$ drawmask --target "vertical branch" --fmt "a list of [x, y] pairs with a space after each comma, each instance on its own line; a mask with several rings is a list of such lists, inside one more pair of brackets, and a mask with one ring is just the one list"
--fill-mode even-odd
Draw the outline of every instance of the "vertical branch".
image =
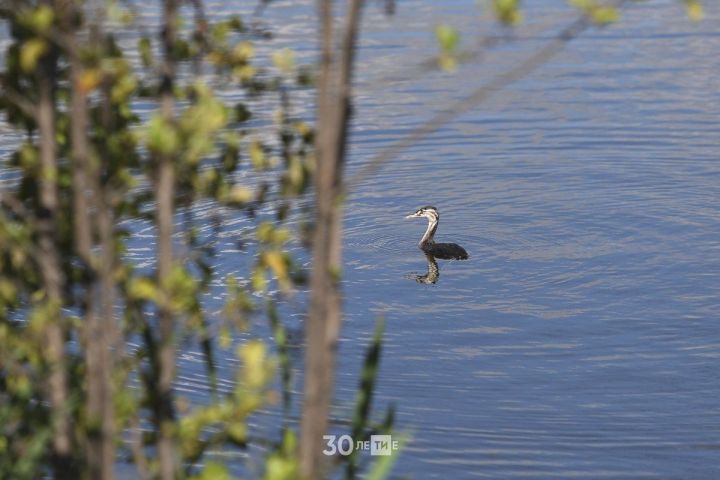
[[[110, 80], [102, 79], [102, 109], [100, 119], [105, 136], [104, 141], [99, 143], [98, 162], [91, 165], [92, 185], [95, 191], [97, 213], [95, 227], [98, 233], [100, 246], [99, 265], [96, 269], [99, 278], [96, 287], [100, 290], [98, 303], [100, 343], [99, 358], [103, 371], [103, 376], [98, 381], [102, 390], [101, 431], [102, 443], [101, 447], [102, 473], [108, 479], [112, 479], [116, 452], [115, 444], [117, 427], [114, 403], [115, 390], [114, 377], [116, 364], [123, 359], [124, 348], [114, 309], [117, 294], [114, 274], [117, 264], [115, 238], [114, 213], [116, 198], [114, 182], [109, 179], [103, 180], [103, 172], [112, 171], [115, 166], [108, 163], [115, 161], [106, 143], [117, 127], [116, 114], [113, 110]], [[103, 30], [106, 12], [100, 1], [94, 7], [94, 20], [90, 30], [90, 42], [102, 45], [104, 55], [111, 51], [109, 39]]]
[[202, 72], [202, 59], [207, 50], [208, 42], [206, 37], [208, 28], [203, 2], [203, 0], [191, 0], [191, 4], [193, 5], [194, 13], [195, 30], [193, 36], [195, 40], [199, 45], [198, 53], [193, 58], [193, 74], [198, 77]]
[[113, 277], [116, 263], [114, 239], [114, 226], [112, 206], [109, 198], [113, 193], [107, 191], [111, 186], [105, 186], [98, 203], [97, 226], [100, 238], [101, 252], [99, 274], [100, 306], [99, 337], [98, 341], [100, 362], [102, 371], [102, 377], [96, 380], [102, 392], [101, 399], [101, 440], [99, 449], [102, 468], [98, 475], [92, 478], [105, 479], [112, 479], [115, 460], [115, 411], [113, 401], [114, 392], [113, 383], [114, 368], [116, 363], [117, 349], [121, 348], [118, 329], [115, 320], [114, 304], [115, 300], [115, 283]]
[[324, 348], [328, 308], [336, 303], [337, 299], [328, 297], [331, 288], [329, 284], [329, 253], [327, 233], [330, 221], [326, 206], [329, 190], [324, 177], [327, 168], [328, 146], [328, 128], [331, 124], [328, 117], [329, 101], [328, 87], [333, 64], [332, 43], [333, 14], [331, 0], [319, 0], [319, 11], [321, 35], [321, 54], [317, 96], [317, 124], [318, 134], [316, 138], [315, 201], [316, 217], [312, 240], [313, 246], [313, 260], [310, 285], [311, 293], [309, 313], [306, 322], [306, 339], [304, 383], [304, 399], [301, 426], [300, 457], [302, 478], [311, 479], [319, 478], [322, 442], [322, 437], [325, 433], [329, 408], [329, 393], [325, 385], [326, 371]]
[[[83, 67], [79, 54], [80, 46], [76, 30], [80, 13], [73, 2], [65, 2], [61, 15], [63, 42], [68, 54], [71, 87], [70, 108], [71, 123], [73, 212], [75, 248], [85, 270], [84, 328], [87, 398], [86, 406], [88, 429], [86, 441], [87, 460], [90, 477], [102, 480], [112, 479], [115, 456], [115, 433], [112, 382], [113, 367], [110, 334], [113, 330], [113, 311], [98, 305], [98, 282], [105, 286], [109, 280], [112, 292], [112, 279], [107, 269], [112, 269], [113, 262], [105, 258], [109, 246], [103, 244], [103, 257], [99, 277], [97, 270], [97, 260], [93, 255], [93, 221], [90, 210], [91, 204], [98, 212], [99, 219], [105, 211], [104, 205], [99, 205], [100, 189], [99, 170], [91, 158], [91, 151], [88, 136], [89, 117], [86, 93], [82, 87], [81, 78]], [[114, 301], [105, 288], [101, 288], [99, 297], [102, 304]], [[97, 30], [93, 29], [92, 37], [96, 37]]]
[[[94, 171], [90, 172], [89, 149], [87, 138], [88, 117], [87, 113], [86, 96], [79, 83], [82, 70], [76, 51], [70, 51], [71, 102], [70, 106], [73, 171], [72, 177], [73, 195], [73, 208], [75, 247], [85, 270], [84, 328], [85, 358], [87, 369], [86, 391], [87, 399], [86, 407], [89, 429], [86, 446], [89, 471], [93, 478], [107, 478], [103, 465], [102, 453], [105, 441], [102, 431], [101, 422], [105, 392], [103, 387], [105, 374], [102, 361], [102, 350], [106, 347], [102, 342], [102, 330], [96, 304], [97, 291], [92, 250], [92, 224], [90, 214], [90, 204], [94, 204], [96, 189], [90, 186]], [[68, 34], [66, 40], [74, 40], [74, 35]]]
[[[173, 255], [173, 247], [172, 243], [175, 188], [175, 175], [174, 156], [170, 154], [162, 154], [159, 158], [156, 189], [158, 240], [157, 254], [158, 258], [157, 274], [160, 287], [159, 324], [160, 334], [158, 356], [159, 375], [156, 414], [159, 430], [157, 445], [161, 479], [170, 480], [174, 478], [178, 467], [175, 450], [173, 430], [174, 413], [172, 393], [172, 386], [175, 374], [175, 332], [174, 318], [169, 305], [169, 294], [167, 286], [172, 267]], [[175, 50], [177, 21], [177, 0], [163, 0], [164, 22], [162, 37], [164, 59], [160, 89], [161, 97], [161, 112], [169, 126], [173, 123], [175, 112], [175, 103], [173, 90], [176, 72], [176, 54]]]
[[315, 178], [316, 221], [313, 236], [313, 266], [311, 276], [311, 289], [310, 308], [306, 326], [306, 353], [303, 415], [301, 423], [302, 435], [300, 450], [301, 471], [304, 478], [319, 478], [323, 475], [321, 465], [322, 437], [326, 432], [333, 393], [337, 344], [340, 330], [342, 303], [340, 284], [341, 269], [342, 175], [346, 148], [354, 53], [362, 0], [349, 0], [344, 33], [339, 54], [333, 55], [332, 0], [320, 0], [319, 5], [321, 36], [321, 64], [317, 98], [317, 114], [318, 134], [316, 142], [317, 162]]
[[56, 478], [65, 478], [70, 475], [71, 449], [70, 423], [67, 411], [68, 392], [67, 369], [65, 354], [65, 333], [60, 312], [64, 279], [57, 247], [58, 243], [57, 219], [60, 205], [57, 180], [58, 172], [58, 164], [55, 143], [56, 134], [55, 125], [55, 85], [57, 69], [57, 52], [53, 47], [50, 52], [41, 59], [38, 70], [38, 102], [36, 112], [36, 118], [39, 134], [39, 149], [41, 165], [40, 192], [40, 210], [37, 223], [39, 250], [38, 261], [50, 314], [45, 329], [47, 337], [47, 359], [50, 366], [48, 393], [53, 416], [53, 467]]

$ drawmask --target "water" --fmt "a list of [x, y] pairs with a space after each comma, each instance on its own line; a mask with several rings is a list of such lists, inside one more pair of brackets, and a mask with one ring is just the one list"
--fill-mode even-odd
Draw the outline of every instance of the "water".
[[[670, 2], [648, 2], [628, 8], [623, 24], [588, 32], [538, 71], [417, 143], [353, 192], [346, 218], [346, 320], [341, 353], [356, 359], [377, 314], [387, 318], [387, 333], [379, 391], [380, 404], [397, 402], [399, 426], [413, 434], [394, 471], [420, 478], [717, 478], [720, 473], [720, 381], [715, 371], [720, 357], [720, 243], [718, 136], [720, 107], [718, 68], [718, 10], [697, 27], [681, 19], [682, 7]], [[534, 29], [553, 18], [551, 25], [452, 75], [429, 73], [375, 88], [370, 78], [385, 75], [383, 56], [392, 72], [420, 57], [431, 39], [426, 33], [437, 20], [457, 25], [467, 32], [477, 30], [471, 2], [459, 2], [436, 17], [419, 3], [401, 1], [399, 18], [384, 30], [377, 19], [363, 55], [381, 74], [361, 69], [359, 110], [353, 142], [352, 165], [359, 165], [451, 101], [467, 95], [478, 84], [539, 47], [566, 19], [554, 2], [526, 13]], [[440, 208], [438, 239], [462, 244], [472, 257], [466, 262], [439, 261], [440, 277], [436, 285], [420, 285], [405, 275], [426, 272], [425, 258], [414, 246], [425, 227], [425, 220], [403, 220], [403, 216], [428, 203]], [[348, 398], [357, 381], [350, 359], [343, 361], [338, 387]]]
[[[705, 23], [689, 24], [680, 3], [666, 0], [631, 4], [621, 24], [587, 32], [546, 65], [404, 151], [378, 173], [353, 187], [345, 219], [345, 314], [337, 382], [336, 416], [347, 416], [358, 381], [359, 363], [379, 315], [386, 319], [386, 333], [376, 406], [397, 405], [397, 428], [412, 435], [393, 472], [415, 478], [718, 478], [720, 474], [720, 328], [720, 212], [719, 124], [720, 112], [720, 8], [709, 4]], [[432, 29], [439, 21], [460, 27], [467, 48], [478, 35], [503, 34], [481, 18], [474, 0], [452, 2], [405, 0], [394, 18], [386, 18], [378, 5], [370, 1], [365, 19], [349, 167], [351, 172], [444, 107], [540, 47], [574, 16], [560, 1], [529, 5], [519, 40], [508, 42], [453, 74], [428, 71], [421, 66], [435, 50]], [[439, 261], [440, 277], [435, 285], [418, 284], [411, 276], [427, 272], [426, 259], [415, 245], [425, 228], [424, 220], [403, 220], [404, 216], [429, 203], [441, 211], [438, 240], [457, 242], [471, 253], [468, 261]], [[263, 16], [279, 34], [274, 44], [296, 46], [302, 60], [313, 56], [312, 2], [273, 2]], [[207, 385], [198, 354], [188, 350], [181, 358], [179, 389], [202, 403]], [[247, 225], [235, 220], [225, 226], [222, 274], [247, 272], [248, 260], [234, 242]], [[301, 330], [304, 306], [296, 301], [284, 309], [289, 326]], [[138, 236], [131, 252], [140, 263], [153, 257], [152, 244]], [[276, 431], [275, 414], [253, 419], [256, 431]], [[235, 365], [229, 358], [220, 362], [221, 377], [229, 378]], [[207, 11], [220, 16], [227, 5], [220, 1]], [[299, 113], [310, 114], [310, 103], [294, 104]], [[213, 299], [221, 299], [221, 282]]]

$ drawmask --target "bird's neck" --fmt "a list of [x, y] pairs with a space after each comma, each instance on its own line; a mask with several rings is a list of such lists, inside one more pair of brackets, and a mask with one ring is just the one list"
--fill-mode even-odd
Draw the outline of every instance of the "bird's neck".
[[429, 244], [434, 243], [433, 238], [438, 226], [439, 220], [435, 220], [429, 219], [428, 225], [426, 230], [422, 238], [421, 237], [420, 246]]

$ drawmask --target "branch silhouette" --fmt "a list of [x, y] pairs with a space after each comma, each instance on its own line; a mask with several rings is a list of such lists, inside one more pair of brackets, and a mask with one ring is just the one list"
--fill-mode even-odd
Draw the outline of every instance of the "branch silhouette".
[[[371, 158], [361, 169], [350, 177], [345, 185], [345, 192], [377, 172], [382, 165], [395, 157], [404, 150], [428, 135], [434, 132], [451, 120], [470, 110], [513, 83], [524, 78], [546, 63], [566, 47], [565, 46], [595, 24], [587, 15], [582, 15], [564, 28], [531, 56], [509, 70], [495, 77], [469, 94], [460, 98], [406, 135], [390, 145]], [[610, 5], [616, 8], [622, 7], [629, 0], [620, 0]]]

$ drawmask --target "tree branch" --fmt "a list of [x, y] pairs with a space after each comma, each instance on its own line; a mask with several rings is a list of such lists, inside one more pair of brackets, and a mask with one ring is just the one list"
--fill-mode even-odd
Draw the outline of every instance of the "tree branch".
[[[516, 66], [492, 79], [469, 94], [458, 100], [409, 133], [374, 156], [358, 172], [351, 176], [346, 185], [346, 192], [378, 171], [381, 166], [395, 157], [401, 152], [434, 132], [454, 118], [470, 110], [515, 82], [525, 77], [547, 62], [564, 49], [566, 45], [594, 24], [584, 14], [566, 27], [550, 41], [531, 56]], [[613, 5], [618, 8], [625, 4], [629, 0], [620, 0]]]
[[313, 264], [311, 276], [311, 293], [309, 314], [306, 323], [307, 338], [303, 413], [301, 424], [302, 435], [300, 446], [301, 471], [304, 478], [322, 478], [322, 436], [326, 433], [334, 383], [337, 344], [341, 323], [342, 302], [340, 289], [342, 221], [341, 187], [347, 140], [355, 46], [363, 0], [349, 0], [344, 32], [339, 53], [334, 55], [332, 0], [320, 0], [319, 5], [321, 28], [321, 65], [317, 96], [317, 114], [318, 134], [316, 138], [317, 165], [315, 172], [315, 196], [316, 218], [313, 240]]
[[[159, 433], [157, 440], [158, 457], [160, 466], [160, 479], [165, 480], [174, 480], [179, 469], [179, 460], [176, 453], [175, 437], [172, 426], [175, 418], [173, 399], [173, 386], [176, 365], [175, 350], [176, 337], [175, 318], [169, 306], [170, 293], [167, 286], [171, 273], [173, 260], [174, 200], [176, 187], [175, 154], [160, 154], [158, 160], [156, 191], [157, 210], [156, 219], [158, 231], [157, 250], [157, 277], [161, 301], [158, 307], [159, 325], [159, 373], [157, 399], [155, 407], [156, 427]], [[162, 37], [164, 56], [160, 87], [161, 97], [160, 108], [163, 116], [168, 124], [174, 124], [175, 110], [174, 88], [176, 71], [176, 43], [178, 16], [178, 0], [163, 0], [164, 22]]]
[[34, 118], [37, 114], [35, 105], [13, 89], [6, 87], [8, 86], [3, 85], [2, 94], [3, 100], [11, 104], [23, 112], [26, 116]]

